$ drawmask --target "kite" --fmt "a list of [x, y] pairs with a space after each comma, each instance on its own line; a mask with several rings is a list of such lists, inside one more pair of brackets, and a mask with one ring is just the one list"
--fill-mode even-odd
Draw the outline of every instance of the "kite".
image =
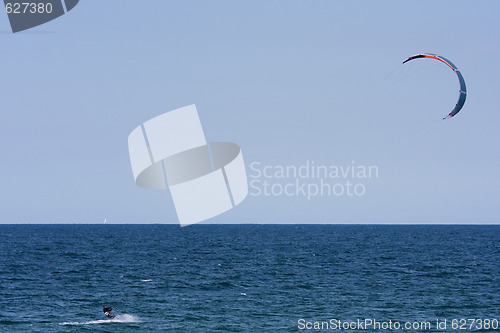
[[464, 105], [466, 98], [466, 86], [465, 81], [462, 75], [456, 66], [452, 62], [445, 58], [441, 56], [434, 54], [429, 53], [427, 54], [420, 54], [410, 57], [402, 63], [403, 64], [411, 60], [421, 58], [429, 58], [433, 59], [438, 60], [444, 63], [448, 66], [457, 74], [460, 86], [459, 95], [458, 101], [453, 110], [445, 117], [443, 119], [451, 118], [457, 114], [461, 109]]
[[61, 16], [73, 9], [79, 2], [79, 0], [28, 0], [4, 0], [5, 8], [13, 33], [25, 30], [44, 24]]

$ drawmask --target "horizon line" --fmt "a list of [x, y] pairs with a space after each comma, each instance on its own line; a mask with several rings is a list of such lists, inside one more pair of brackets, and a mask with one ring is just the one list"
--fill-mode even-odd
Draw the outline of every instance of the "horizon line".
[[[414, 226], [424, 225], [449, 226], [500, 226], [500, 223], [263, 223], [257, 222], [253, 223], [249, 222], [247, 223], [197, 223], [192, 225], [202, 225], [206, 226], [215, 225], [219, 226], [230, 225], [302, 225], [359, 225], [364, 225], [368, 226], [373, 225]], [[20, 223], [4, 223], [0, 222], [0, 225], [173, 225], [171, 226], [177, 225], [183, 228], [179, 223], [159, 223], [155, 222], [149, 223], [109, 223], [111, 222], [103, 223], [88, 223], [84, 222], [76, 223], [39, 222], [27, 223], [26, 222]]]

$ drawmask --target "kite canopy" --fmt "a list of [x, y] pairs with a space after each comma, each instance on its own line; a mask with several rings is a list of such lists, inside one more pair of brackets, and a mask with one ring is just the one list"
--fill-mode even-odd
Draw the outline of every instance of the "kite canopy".
[[427, 54], [420, 54], [410, 57], [402, 63], [403, 64], [411, 60], [421, 58], [429, 58], [441, 61], [451, 68], [457, 75], [459, 80], [460, 87], [459, 94], [459, 98], [457, 103], [452, 111], [445, 117], [442, 119], [447, 119], [452, 117], [456, 115], [462, 108], [465, 102], [466, 98], [466, 86], [465, 81], [462, 75], [456, 66], [452, 62], [445, 58], [441, 56], [434, 54], [429, 53]]

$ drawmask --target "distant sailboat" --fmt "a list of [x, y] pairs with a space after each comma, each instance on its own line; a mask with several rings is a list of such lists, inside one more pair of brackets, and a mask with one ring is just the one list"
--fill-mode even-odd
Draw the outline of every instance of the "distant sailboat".
[[105, 225], [107, 221], [105, 217], [104, 223]]

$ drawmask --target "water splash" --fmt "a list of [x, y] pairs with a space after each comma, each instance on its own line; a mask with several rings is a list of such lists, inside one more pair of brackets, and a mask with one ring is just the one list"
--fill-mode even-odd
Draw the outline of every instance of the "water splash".
[[137, 316], [126, 314], [122, 314], [124, 315], [116, 315], [115, 318], [111, 319], [107, 319], [95, 320], [80, 322], [65, 322], [59, 324], [61, 325], [88, 325], [95, 324], [116, 323], [134, 323], [141, 322], [141, 320]]

